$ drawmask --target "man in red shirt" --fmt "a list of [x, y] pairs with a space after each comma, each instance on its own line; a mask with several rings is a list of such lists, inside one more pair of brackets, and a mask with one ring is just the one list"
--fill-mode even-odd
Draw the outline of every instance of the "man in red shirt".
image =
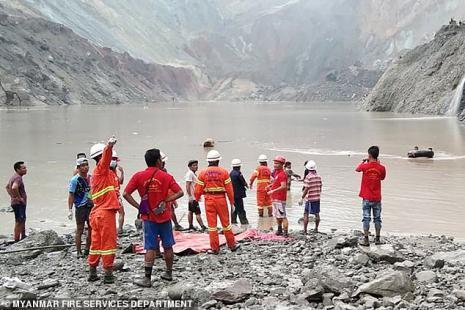
[[360, 192], [359, 196], [363, 199], [363, 219], [364, 239], [359, 243], [363, 246], [369, 246], [369, 232], [371, 217], [372, 213], [376, 231], [375, 244], [381, 244], [380, 238], [381, 224], [381, 181], [385, 179], [386, 173], [385, 167], [381, 165], [378, 159], [379, 153], [379, 148], [376, 146], [371, 146], [368, 150], [368, 158], [363, 160], [363, 161], [356, 169], [357, 172], [361, 172], [363, 173]]
[[[168, 281], [172, 281], [172, 269], [174, 256], [172, 247], [175, 243], [172, 228], [170, 203], [183, 196], [183, 192], [172, 176], [161, 169], [162, 165], [161, 155], [159, 149], [151, 149], [146, 151], [145, 158], [147, 168], [134, 174], [127, 185], [124, 192], [123, 197], [141, 213], [141, 218], [144, 222], [144, 247], [146, 251], [145, 258], [145, 277], [141, 280], [135, 281], [134, 284], [144, 287], [151, 287], [151, 281], [152, 269], [156, 253], [159, 251], [159, 237], [161, 240], [164, 251], [164, 257], [166, 265], [166, 270], [161, 276], [161, 278]], [[141, 197], [141, 203], [138, 203], [131, 195], [136, 189]], [[173, 193], [169, 196], [169, 190]]]
[[283, 156], [277, 156], [274, 160], [274, 174], [273, 183], [269, 187], [268, 195], [271, 195], [274, 217], [276, 218], [278, 226], [277, 235], [283, 235], [284, 237], [288, 237], [288, 223], [286, 211], [287, 187], [287, 175], [283, 168], [286, 161]]

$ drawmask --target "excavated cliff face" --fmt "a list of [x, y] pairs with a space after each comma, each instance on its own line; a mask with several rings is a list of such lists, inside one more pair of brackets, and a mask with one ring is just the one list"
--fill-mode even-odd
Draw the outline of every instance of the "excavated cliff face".
[[463, 91], [463, 79], [465, 74], [465, 25], [453, 24], [442, 27], [431, 42], [417, 47], [395, 61], [384, 74], [364, 103], [363, 108], [374, 111], [389, 111], [419, 113], [439, 115], [463, 115], [464, 104], [461, 100]]
[[62, 23], [97, 44], [114, 48], [150, 62], [197, 66], [213, 78], [221, 79], [239, 75], [257, 83], [277, 85], [283, 83], [299, 85], [321, 81], [330, 70], [342, 70], [358, 62], [369, 68], [384, 68], [389, 60], [396, 57], [400, 51], [431, 40], [435, 31], [451, 17], [465, 15], [465, 6], [461, 0], [265, 0], [246, 1], [238, 0], [144, 0], [135, 1], [115, 0], [110, 1], [84, 0], [63, 1], [57, 0], [28, 0], [9, 3], [55, 22]]
[[[360, 99], [370, 91], [356, 73], [353, 77], [354, 82], [347, 83], [345, 76], [351, 67], [361, 68], [360, 72], [373, 71], [366, 76], [377, 78], [402, 51], [430, 41], [438, 28], [452, 17], [465, 16], [465, 5], [462, 0], [256, 0], [140, 0], [136, 1], [114, 0], [110, 1], [90, 0], [35, 0], [13, 1], [0, 0], [26, 12], [64, 25], [99, 46], [108, 46], [116, 50], [147, 61], [191, 69], [204, 91], [200, 98], [225, 100], [232, 99], [308, 100], [315, 98], [346, 100]], [[376, 84], [376, 78], [367, 84]], [[328, 79], [328, 75], [337, 77]]]
[[359, 26], [361, 30], [361, 39], [364, 43], [366, 50], [365, 55], [369, 60], [368, 62], [376, 65], [387, 59], [396, 58], [403, 50], [412, 49], [421, 44], [427, 43], [433, 39], [436, 32], [440, 27], [448, 22], [450, 18], [458, 19], [465, 16], [465, 3], [460, 0], [367, 0], [363, 1], [356, 1], [360, 6], [358, 20]]
[[197, 77], [192, 70], [185, 68], [177, 68], [165, 65], [148, 64], [125, 53], [117, 53], [108, 48], [97, 47], [65, 26], [27, 15], [19, 11], [0, 5], [0, 83], [0, 104], [15, 105], [58, 104], [87, 104], [122, 103], [148, 101], [169, 100], [173, 98], [193, 99], [198, 98], [200, 90]]

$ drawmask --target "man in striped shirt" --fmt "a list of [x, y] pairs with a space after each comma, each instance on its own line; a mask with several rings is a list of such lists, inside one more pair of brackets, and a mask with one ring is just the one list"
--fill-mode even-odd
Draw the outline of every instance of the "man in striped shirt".
[[304, 189], [301, 201], [306, 200], [304, 214], [304, 234], [307, 234], [307, 228], [309, 220], [309, 214], [315, 214], [315, 232], [318, 232], [318, 229], [320, 221], [320, 197], [321, 193], [322, 185], [321, 177], [317, 174], [316, 169], [316, 164], [313, 160], [307, 161], [306, 168], [310, 171], [307, 175], [304, 180]]

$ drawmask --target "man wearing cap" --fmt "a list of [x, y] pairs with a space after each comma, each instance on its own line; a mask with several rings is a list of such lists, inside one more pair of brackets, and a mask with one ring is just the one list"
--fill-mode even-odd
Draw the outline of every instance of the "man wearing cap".
[[74, 204], [75, 210], [76, 229], [75, 236], [75, 241], [78, 258], [83, 256], [81, 249], [81, 237], [84, 231], [85, 222], [88, 227], [88, 232], [86, 240], [86, 246], [84, 252], [84, 256], [88, 256], [91, 242], [91, 228], [89, 224], [89, 215], [93, 204], [90, 195], [90, 177], [88, 176], [89, 166], [87, 158], [78, 158], [76, 161], [76, 169], [78, 173], [71, 178], [68, 189], [69, 194], [68, 197], [68, 211], [69, 209], [68, 217], [71, 221], [73, 216], [72, 209]]
[[200, 226], [202, 231], [206, 231], [207, 227], [205, 226], [201, 217], [201, 210], [198, 201], [194, 198], [195, 183], [197, 179], [196, 171], [198, 170], [198, 160], [190, 160], [188, 163], [188, 170], [184, 178], [186, 185], [186, 191], [188, 195], [188, 218], [189, 230], [193, 231], [197, 230], [193, 223], [193, 215], [195, 214], [197, 222]]
[[120, 204], [116, 193], [114, 173], [110, 169], [110, 165], [113, 147], [117, 141], [113, 136], [106, 145], [98, 143], [92, 146], [90, 152], [90, 157], [96, 161], [97, 165], [92, 174], [91, 183], [92, 200], [94, 205], [90, 213], [89, 223], [92, 228], [91, 243], [88, 259], [90, 270], [88, 281], [96, 281], [99, 279], [97, 275], [97, 267], [101, 258], [102, 258], [104, 273], [104, 283], [109, 284], [114, 283], [113, 267], [116, 251], [117, 242], [116, 219], [116, 212], [120, 209]]
[[217, 229], [217, 217], [219, 217], [227, 244], [231, 251], [236, 251], [239, 246], [236, 243], [232, 230], [232, 226], [230, 225], [228, 207], [225, 195], [227, 196], [231, 205], [231, 211], [234, 212], [234, 194], [229, 174], [227, 170], [219, 166], [219, 161], [221, 160], [221, 156], [219, 152], [215, 150], [210, 150], [207, 155], [208, 167], [202, 170], [199, 174], [194, 193], [195, 200], [199, 201], [200, 197], [204, 194], [205, 207], [207, 219], [210, 241], [211, 250], [207, 252], [211, 254], [219, 254], [219, 237]]
[[286, 161], [283, 156], [276, 156], [274, 160], [274, 177], [273, 182], [268, 188], [268, 194], [271, 196], [273, 208], [273, 214], [277, 221], [278, 226], [277, 235], [283, 235], [284, 237], [288, 237], [288, 223], [286, 211], [287, 185], [287, 175], [283, 168]]
[[268, 209], [268, 216], [272, 216], [272, 203], [271, 198], [268, 194], [267, 188], [271, 183], [271, 170], [268, 168], [267, 163], [268, 160], [266, 155], [263, 154], [258, 157], [259, 166], [256, 169], [252, 174], [250, 178], [250, 189], [252, 189], [254, 181], [257, 180], [257, 185], [256, 194], [259, 217], [263, 217], [264, 209]]
[[307, 230], [309, 219], [309, 214], [315, 214], [315, 232], [318, 232], [318, 229], [320, 221], [320, 200], [322, 185], [321, 177], [317, 174], [316, 169], [316, 164], [312, 159], [306, 163], [306, 168], [309, 172], [304, 180], [304, 190], [302, 194], [302, 198], [299, 204], [303, 204], [303, 200], [306, 200], [305, 204], [304, 217], [304, 234], [307, 234]]
[[235, 210], [231, 214], [231, 220], [232, 224], [237, 224], [237, 216], [239, 218], [241, 225], [249, 225], [248, 220], [246, 216], [246, 212], [244, 206], [243, 200], [246, 196], [246, 188], [248, 188], [247, 182], [245, 180], [240, 170], [242, 164], [240, 159], [233, 159], [231, 165], [232, 163], [232, 169], [230, 173], [230, 176], [233, 187], [234, 195], [234, 202]]

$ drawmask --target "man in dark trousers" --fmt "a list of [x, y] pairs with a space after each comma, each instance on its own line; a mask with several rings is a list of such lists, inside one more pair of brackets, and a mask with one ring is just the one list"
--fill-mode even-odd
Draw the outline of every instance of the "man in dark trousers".
[[239, 218], [241, 225], [248, 225], [249, 223], [247, 218], [243, 200], [246, 196], [246, 188], [248, 188], [247, 182], [245, 180], [240, 170], [242, 164], [240, 159], [232, 159], [232, 169], [230, 173], [230, 177], [232, 182], [234, 194], [234, 199], [235, 211], [231, 213], [231, 220], [232, 224], [237, 224], [237, 216]]

